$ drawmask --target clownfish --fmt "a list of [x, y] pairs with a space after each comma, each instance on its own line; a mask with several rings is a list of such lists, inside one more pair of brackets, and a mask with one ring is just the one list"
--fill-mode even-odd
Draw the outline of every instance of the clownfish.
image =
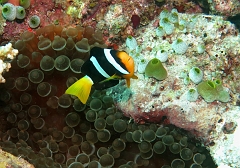
[[90, 56], [81, 67], [81, 72], [85, 75], [69, 87], [64, 93], [77, 96], [83, 104], [86, 104], [91, 90], [92, 86], [94, 86], [96, 90], [100, 90], [112, 87], [118, 84], [120, 79], [126, 79], [127, 86], [129, 87], [131, 78], [135, 79], [139, 78], [134, 74], [134, 62], [133, 58], [123, 51], [116, 50], [97, 47], [93, 47], [90, 51]]

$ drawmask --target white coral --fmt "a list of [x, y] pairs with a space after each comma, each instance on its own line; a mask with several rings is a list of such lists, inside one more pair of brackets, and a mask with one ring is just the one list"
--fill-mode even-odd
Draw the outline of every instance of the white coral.
[[10, 59], [14, 59], [17, 54], [18, 54], [18, 50], [13, 48], [12, 49], [12, 45], [13, 44], [9, 43], [4, 46], [0, 46], [0, 83], [5, 83], [5, 80], [3, 76], [2, 75], [3, 72], [5, 71], [9, 71], [10, 67], [11, 69], [11, 64], [9, 63], [5, 63], [3, 60], [7, 58]]

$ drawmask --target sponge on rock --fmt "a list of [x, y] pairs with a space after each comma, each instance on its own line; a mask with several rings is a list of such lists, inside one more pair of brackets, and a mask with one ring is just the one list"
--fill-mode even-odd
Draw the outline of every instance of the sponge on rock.
[[216, 87], [216, 85], [213, 81], [207, 80], [209, 81], [204, 81], [199, 84], [198, 83], [197, 89], [198, 93], [203, 97], [206, 102], [212, 102], [216, 100], [218, 95]]
[[16, 18], [19, 19], [24, 19], [26, 17], [26, 13], [25, 9], [21, 6], [17, 6], [16, 9]]
[[189, 78], [196, 84], [200, 83], [202, 81], [203, 77], [203, 73], [198, 67], [194, 67], [190, 69], [189, 74]]
[[2, 10], [2, 14], [4, 18], [10, 21], [13, 21], [16, 17], [16, 8], [13, 4], [9, 3], [7, 3], [3, 5]]
[[159, 80], [164, 80], [167, 76], [167, 72], [165, 68], [163, 66], [160, 60], [156, 58], [155, 58], [151, 60], [150, 60], [147, 65], [145, 71], [145, 75], [148, 77], [153, 77]]
[[30, 27], [34, 29], [35, 28], [37, 28], [40, 24], [40, 20], [39, 16], [35, 15], [34, 15], [29, 19], [28, 23]]
[[188, 47], [188, 44], [181, 39], [180, 38], [178, 39], [174, 41], [173, 40], [172, 47], [172, 48], [175, 52], [175, 53], [179, 54], [183, 54], [187, 51]]
[[222, 82], [218, 79], [216, 79], [215, 81], [214, 79], [215, 86], [216, 84], [216, 89], [218, 93], [218, 98], [216, 99], [222, 102], [226, 102], [230, 101], [230, 96], [227, 90], [227, 89], [222, 86]]

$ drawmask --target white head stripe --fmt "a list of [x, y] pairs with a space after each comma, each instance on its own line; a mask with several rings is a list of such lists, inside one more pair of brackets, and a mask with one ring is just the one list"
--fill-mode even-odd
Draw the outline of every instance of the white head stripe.
[[99, 73], [106, 78], [110, 78], [110, 77], [102, 68], [95, 57], [93, 56], [92, 55], [90, 59], [93, 64]]
[[110, 52], [112, 50], [110, 49], [104, 49], [104, 53], [106, 57], [109, 62], [110, 63], [120, 72], [123, 74], [129, 74], [129, 72], [122, 68], [115, 60], [112, 56]]

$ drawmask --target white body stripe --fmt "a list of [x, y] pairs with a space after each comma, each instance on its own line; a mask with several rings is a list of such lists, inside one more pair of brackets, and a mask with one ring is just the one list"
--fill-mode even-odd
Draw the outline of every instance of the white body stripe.
[[106, 57], [110, 64], [112, 64], [117, 70], [123, 74], [129, 74], [129, 72], [122, 68], [115, 60], [112, 56], [110, 52], [112, 50], [110, 49], [104, 49], [104, 53]]
[[97, 60], [94, 56], [91, 56], [90, 60], [93, 64], [100, 74], [106, 78], [110, 78], [110, 77], [103, 69], [100, 65]]

